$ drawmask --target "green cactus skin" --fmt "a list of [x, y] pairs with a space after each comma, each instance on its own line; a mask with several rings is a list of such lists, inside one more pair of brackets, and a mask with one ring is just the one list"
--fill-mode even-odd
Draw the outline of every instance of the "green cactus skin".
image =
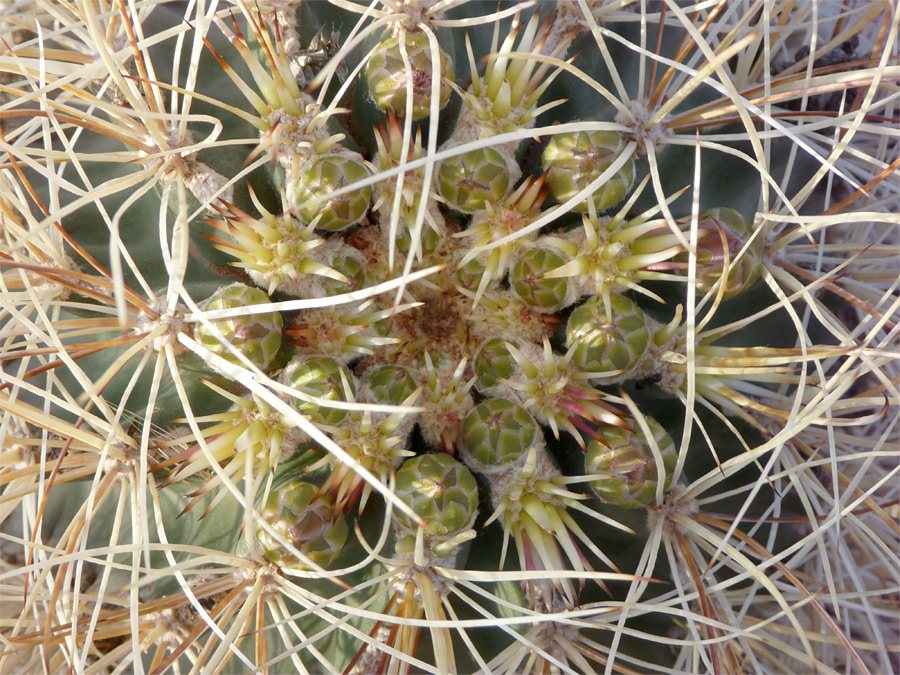
[[[567, 133], [552, 136], [542, 155], [543, 166], [548, 175], [547, 182], [554, 197], [561, 202], [569, 200], [595, 180], [612, 165], [625, 148], [625, 141], [618, 133], [611, 131], [592, 131]], [[619, 203], [626, 195], [634, 180], [634, 162], [630, 157], [614, 176], [592, 193], [590, 197], [596, 210], [602, 211]], [[587, 201], [575, 205], [574, 211], [588, 212]]]
[[[447, 454], [438, 453], [419, 456], [406, 461], [396, 473], [396, 494], [423, 519], [433, 535], [443, 538], [472, 527], [478, 508], [478, 487], [474, 477], [467, 467]], [[405, 528], [414, 530], [419, 526], [406, 514], [396, 510], [393, 517]]]
[[[263, 312], [244, 315], [216, 322], [215, 324], [227, 341], [259, 368], [264, 369], [271, 364], [282, 345], [282, 333], [283, 321], [279, 312]], [[208, 311], [237, 308], [260, 304], [267, 304], [270, 300], [264, 291], [238, 283], [221, 289], [211, 296], [204, 308]], [[229, 351], [211, 331], [201, 324], [195, 329], [195, 335], [200, 344], [233, 363], [239, 363], [239, 359]]]
[[637, 365], [649, 346], [650, 334], [643, 312], [637, 305], [625, 296], [618, 294], [610, 294], [610, 315], [602, 299], [592, 298], [574, 310], [569, 318], [566, 330], [567, 346], [574, 349], [573, 361], [586, 371], [603, 371], [622, 370], [624, 376]]
[[[319, 488], [309, 482], [297, 481], [272, 491], [260, 512], [262, 519], [274, 529], [282, 539], [288, 541], [316, 565], [326, 568], [332, 564], [340, 554], [346, 542], [349, 530], [344, 517], [336, 514], [326, 495], [319, 494]], [[306, 565], [259, 525], [256, 529], [256, 536], [265, 558], [276, 566], [300, 570], [307, 569]]]
[[608, 474], [608, 476], [589, 481], [590, 488], [601, 500], [625, 508], [640, 508], [656, 502], [657, 488], [661, 474], [665, 476], [663, 491], [669, 489], [678, 454], [674, 441], [661, 425], [654, 418], [647, 417], [646, 421], [661, 455], [663, 472], [655, 458], [650, 444], [635, 421], [631, 420], [634, 431], [615, 427], [606, 427], [598, 431], [599, 440], [593, 440], [588, 446], [585, 457], [586, 473], [590, 474]]
[[440, 194], [453, 207], [464, 212], [474, 212], [485, 208], [485, 204], [498, 204], [505, 195], [510, 182], [508, 166], [502, 155], [493, 149], [485, 148], [468, 152], [448, 159], [442, 162], [438, 174], [438, 183]]
[[[367, 178], [369, 174], [368, 169], [360, 161], [342, 156], [329, 156], [317, 159], [302, 174], [297, 184], [296, 195], [299, 215], [308, 223], [315, 221], [317, 228], [331, 232], [339, 231], [359, 223], [367, 213], [370, 204], [372, 192], [371, 186], [365, 186], [353, 191], [340, 195], [328, 196], [335, 191]], [[310, 204], [311, 200], [322, 200]]]
[[[400, 37], [391, 37], [380, 42], [366, 66], [365, 73], [374, 102], [383, 110], [391, 110], [401, 118], [405, 116], [408, 76], [400, 50]], [[418, 120], [430, 115], [431, 109], [432, 77], [433, 68], [431, 51], [428, 37], [423, 33], [407, 33], [403, 39], [411, 73], [413, 96], [413, 119]], [[454, 72], [448, 56], [441, 50], [439, 70], [441, 78], [439, 108], [445, 108], [452, 90], [447, 81], [454, 79]]]

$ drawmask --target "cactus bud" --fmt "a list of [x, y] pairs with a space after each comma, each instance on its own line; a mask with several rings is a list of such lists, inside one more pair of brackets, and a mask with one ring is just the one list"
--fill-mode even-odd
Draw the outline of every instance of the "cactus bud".
[[[330, 401], [348, 401], [355, 397], [356, 389], [353, 375], [331, 357], [316, 357], [307, 359], [288, 371], [287, 381], [290, 386], [307, 395]], [[292, 399], [294, 407], [307, 416], [315, 423], [333, 426], [339, 424], [346, 416], [347, 410], [327, 407], [315, 403]], [[350, 387], [349, 397], [344, 385], [344, 379]]]
[[561, 256], [550, 249], [539, 248], [527, 251], [512, 269], [509, 280], [512, 290], [527, 304], [541, 311], [553, 311], [558, 309], [565, 303], [568, 293], [568, 277], [541, 278], [547, 273], [562, 266], [565, 262]]
[[[336, 514], [327, 494], [319, 494], [319, 487], [306, 482], [297, 481], [272, 491], [259, 514], [284, 540], [289, 542], [314, 563], [322, 567], [328, 567], [337, 559], [347, 539], [348, 527], [343, 516]], [[256, 536], [266, 559], [281, 567], [304, 569], [305, 565], [275, 538], [257, 524]]]
[[[283, 321], [281, 315], [275, 311], [237, 316], [215, 322], [215, 325], [229, 343], [259, 368], [264, 369], [271, 364], [282, 345], [282, 331]], [[210, 311], [235, 308], [268, 303], [269, 299], [265, 292], [259, 289], [237, 283], [218, 290], [206, 302], [204, 309]], [[195, 331], [195, 336], [200, 344], [232, 363], [239, 363], [238, 358], [227, 350], [218, 337], [203, 325], [199, 323]]]
[[[370, 203], [372, 190], [370, 185], [338, 195], [331, 194], [338, 190], [368, 177], [368, 171], [362, 162], [343, 156], [336, 155], [317, 158], [301, 175], [296, 188], [296, 197], [299, 215], [311, 224], [317, 217], [316, 227], [328, 231], [338, 231], [360, 222], [366, 214]], [[322, 200], [308, 203], [317, 199]]]
[[[613, 164], [625, 147], [625, 140], [615, 131], [579, 131], [554, 135], [544, 150], [542, 157], [543, 167], [548, 174], [547, 181], [553, 195], [560, 203], [569, 200], [595, 180]], [[630, 157], [613, 177], [601, 186], [590, 196], [597, 211], [602, 211], [620, 202], [626, 195], [634, 180], [634, 162]], [[575, 211], [588, 212], [588, 205], [585, 200], [574, 207]]]
[[[401, 117], [405, 116], [408, 87], [408, 79], [412, 80], [413, 111], [412, 116], [416, 120], [429, 116], [431, 105], [433, 62], [428, 36], [421, 32], [407, 33], [403, 38], [409, 65], [408, 71], [401, 56], [400, 37], [391, 37], [379, 43], [366, 67], [366, 77], [375, 103], [382, 110], [391, 110]], [[440, 72], [441, 78], [439, 107], [443, 108], [449, 100], [451, 88], [447, 81], [454, 79], [454, 72], [449, 57], [440, 49]]]
[[663, 472], [658, 466], [648, 441], [632, 419], [634, 431], [612, 426], [601, 428], [597, 433], [601, 440], [594, 440], [587, 446], [585, 462], [587, 474], [608, 474], [608, 476], [590, 481], [589, 485], [593, 492], [603, 501], [626, 508], [637, 508], [655, 502], [657, 487], [661, 472], [665, 477], [664, 490], [669, 488], [678, 454], [674, 441], [661, 425], [650, 417], [645, 417], [663, 459]]
[[611, 294], [609, 315], [602, 300], [597, 298], [590, 299], [571, 313], [566, 331], [568, 348], [574, 348], [573, 362], [585, 370], [596, 372], [615, 370], [622, 370], [625, 374], [636, 366], [648, 347], [650, 337], [643, 311], [625, 295]]
[[[407, 460], [396, 473], [396, 494], [422, 518], [431, 530], [432, 534], [441, 537], [450, 536], [471, 527], [477, 515], [479, 498], [476, 480], [468, 468], [448, 454], [438, 453], [423, 455]], [[415, 530], [418, 524], [405, 514], [395, 509], [393, 514], [396, 521], [405, 528]]]
[[346, 254], [337, 254], [329, 262], [331, 268], [349, 278], [349, 283], [325, 277], [321, 281], [326, 296], [330, 296], [350, 292], [359, 288], [365, 287], [366, 277], [366, 270], [363, 263], [358, 257]]
[[[425, 226], [422, 230], [419, 243], [419, 253], [429, 254], [433, 253], [441, 242], [441, 235], [431, 227]], [[401, 226], [397, 235], [396, 241], [398, 250], [404, 254], [408, 254], [412, 240], [412, 233], [408, 226]]]
[[388, 365], [376, 368], [368, 373], [366, 380], [374, 402], [393, 405], [401, 405], [416, 389], [416, 383], [412, 376], [405, 367]]
[[509, 184], [509, 169], [505, 160], [497, 151], [490, 148], [482, 148], [449, 158], [442, 162], [438, 174], [438, 185], [440, 194], [452, 207], [465, 212], [474, 212], [484, 209], [486, 204], [498, 204], [505, 195]]
[[[727, 299], [753, 286], [759, 278], [762, 266], [763, 250], [763, 240], [759, 237], [755, 238], [750, 246], [736, 263], [735, 260], [753, 231], [751, 224], [736, 210], [728, 208], [715, 208], [700, 214], [698, 220], [698, 226], [703, 234], [698, 246], [697, 278], [702, 290], [707, 291], [721, 278], [725, 261], [725, 245], [727, 245], [729, 268], [723, 299]], [[676, 259], [682, 262], [688, 262], [688, 255], [684, 253]]]
[[464, 265], [456, 270], [456, 279], [463, 288], [474, 292], [478, 288], [486, 269], [484, 264], [480, 261], [476, 259], [472, 259]]
[[461, 447], [464, 459], [482, 473], [494, 473], [506, 471], [510, 464], [516, 463], [534, 442], [538, 432], [537, 424], [529, 414], [507, 399], [491, 399], [477, 406], [465, 419], [461, 436]]
[[[497, 386], [500, 382], [499, 378], [510, 379], [517, 369], [517, 364], [501, 338], [491, 338], [482, 345], [473, 362], [473, 369], [475, 373], [479, 377], [478, 382], [479, 387], [486, 388]], [[512, 345], [518, 349], [519, 344], [513, 340]]]

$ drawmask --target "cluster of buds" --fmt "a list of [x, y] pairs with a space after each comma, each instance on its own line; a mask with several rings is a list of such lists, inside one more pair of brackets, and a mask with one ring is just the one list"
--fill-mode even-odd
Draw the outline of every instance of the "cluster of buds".
[[477, 406], [465, 419], [459, 446], [460, 456], [470, 467], [490, 480], [493, 512], [487, 523], [499, 519], [507, 538], [512, 537], [515, 543], [521, 569], [530, 573], [547, 570], [546, 578], [530, 579], [524, 584], [532, 605], [552, 605], [557, 591], [569, 606], [577, 604], [578, 594], [570, 578], [561, 578], [552, 572], [567, 569], [566, 560], [573, 570], [583, 573], [592, 570], [579, 546], [579, 542], [615, 569], [608, 557], [600, 551], [568, 512], [570, 507], [606, 522], [622, 527], [582, 504], [586, 497], [565, 487], [567, 480], [554, 465], [547, 453], [542, 433], [534, 418], [513, 401], [494, 397]]
[[[383, 613], [387, 620], [399, 620], [386, 635], [385, 642], [391, 652], [364, 645], [350, 662], [347, 673], [388, 672], [403, 665], [397, 655], [414, 655], [419, 642], [422, 616], [428, 623], [438, 672], [455, 673], [454, 647], [450, 630], [446, 626], [450, 605], [448, 599], [453, 582], [451, 570], [464, 565], [466, 553], [464, 544], [475, 537], [473, 526], [478, 514], [479, 495], [476, 480], [467, 467], [446, 453], [422, 455], [406, 460], [396, 473], [394, 486], [396, 495], [412, 513], [406, 513], [396, 509], [392, 512], [395, 557], [384, 561], [387, 567], [386, 591], [390, 596]], [[369, 636], [374, 639], [378, 630], [377, 624]]]
[[[635, 140], [611, 122], [585, 122], [550, 134], [540, 153], [540, 174], [523, 178], [519, 144], [540, 114], [563, 102], [539, 100], [561, 71], [572, 34], [561, 35], [536, 13], [523, 24], [517, 14], [505, 40], [496, 36], [481, 74], [467, 38], [472, 84], [464, 92], [454, 81], [453, 63], [429, 23], [397, 21], [361, 65], [372, 101], [386, 116], [360, 153], [324, 127], [328, 115], [304, 92], [276, 89], [285, 69], [279, 49], [269, 49], [264, 63], [257, 61], [241, 37], [230, 36], [262, 89], [253, 97], [260, 147], [274, 156], [272, 179], [281, 191], [283, 213], [275, 215], [251, 194], [259, 218], [225, 203], [207, 223], [219, 233], [209, 238], [267, 291], [299, 298], [298, 309], [266, 313], [252, 309], [270, 299], [263, 291], [238, 284], [220, 290], [203, 307], [212, 320], [196, 326], [196, 342], [232, 364], [259, 368], [321, 435], [296, 431], [256, 399], [229, 394], [235, 409], [197, 421], [215, 424], [185, 438], [192, 447], [164, 464], [186, 475], [223, 463], [225, 477], [240, 477], [239, 464], [273, 470], [293, 443], [307, 475], [269, 493], [255, 535], [265, 562], [295, 572], [332, 566], [345, 544], [353, 505], [362, 513], [375, 489], [389, 497], [394, 558], [378, 558], [389, 569], [384, 616], [398, 619], [386, 642], [398, 653], [415, 654], [422, 616], [429, 621], [437, 663], [450, 673], [453, 646], [445, 626], [449, 571], [464, 565], [468, 541], [474, 537], [479, 498], [475, 472], [490, 482], [491, 523], [500, 523], [505, 537], [499, 568], [513, 539], [531, 611], [553, 612], [578, 607], [584, 579], [602, 579], [595, 566], [619, 570], [572, 514], [582, 514], [622, 532], [635, 533], [603, 513], [605, 506], [658, 510], [675, 482], [679, 456], [673, 439], [657, 421], [624, 411], [624, 399], [603, 389], [658, 374], [661, 389], [682, 393], [685, 388], [681, 306], [668, 326], [653, 320], [643, 299], [663, 300], [643, 282], [692, 283], [720, 303], [749, 288], [762, 276], [763, 239], [737, 211], [722, 207], [675, 219], [668, 209], [681, 193], [635, 216], [634, 208], [651, 178], [639, 179]], [[716, 347], [697, 346], [696, 391], [712, 402], [742, 403], [720, 376], [703, 372], [703, 364], [719, 365]], [[558, 467], [541, 429], [572, 436], [583, 451], [584, 473], [569, 477]], [[455, 91], [463, 103], [451, 133], [445, 133], [444, 109]], [[353, 673], [371, 662], [365, 645], [346, 669]], [[399, 664], [394, 653], [378, 661], [383, 670]], [[270, 37], [261, 26], [251, 23], [262, 44]], [[514, 136], [508, 143], [491, 140], [502, 133]]]

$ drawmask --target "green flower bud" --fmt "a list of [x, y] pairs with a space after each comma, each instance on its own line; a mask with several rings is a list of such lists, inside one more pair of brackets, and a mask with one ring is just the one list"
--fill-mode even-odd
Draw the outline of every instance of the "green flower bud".
[[[482, 345], [473, 362], [473, 371], [479, 376], [478, 385], [482, 388], [494, 387], [501, 383], [498, 378], [510, 379], [518, 367], [515, 360], [512, 356], [501, 338], [491, 338]], [[519, 344], [514, 341], [509, 342], [518, 349]]]
[[[382, 110], [391, 110], [401, 118], [405, 116], [408, 85], [408, 80], [412, 79], [413, 119], [422, 119], [430, 114], [431, 104], [433, 61], [428, 36], [420, 32], [407, 32], [404, 38], [404, 44], [409, 64], [409, 72], [405, 66], [401, 53], [399, 37], [392, 37], [382, 41], [376, 48], [366, 67], [366, 77], [375, 103]], [[447, 80], [454, 79], [454, 72], [449, 57], [441, 48], [440, 53], [440, 72], [441, 78], [439, 107], [443, 108], [448, 102], [452, 89]]]
[[[305, 394], [329, 401], [349, 401], [355, 398], [356, 388], [353, 375], [336, 361], [327, 357], [316, 357], [307, 359], [289, 372], [287, 379], [289, 385]], [[341, 409], [326, 407], [315, 403], [292, 399], [293, 406], [316, 423], [334, 426], [338, 424], [346, 417], [347, 411]], [[349, 385], [352, 396], [348, 398], [343, 383], [342, 372]]]
[[[547, 182], [555, 198], [561, 203], [569, 200], [595, 180], [611, 166], [625, 148], [626, 142], [616, 131], [579, 131], [554, 135], [544, 150], [542, 157], [543, 167], [548, 174]], [[622, 201], [633, 183], [634, 177], [634, 162], [630, 157], [613, 177], [597, 189], [590, 197], [598, 211], [602, 211]], [[588, 206], [585, 200], [574, 207], [574, 211], [587, 212]]]
[[482, 148], [449, 158], [441, 163], [438, 174], [438, 185], [440, 194], [456, 209], [466, 212], [474, 212], [484, 209], [486, 204], [498, 204], [505, 195], [509, 184], [509, 169], [503, 157], [496, 151], [490, 148]]
[[472, 259], [462, 267], [456, 270], [456, 277], [459, 285], [468, 290], [475, 292], [480, 284], [485, 271], [485, 267], [483, 263], [476, 259]]
[[598, 433], [603, 442], [592, 440], [586, 451], [586, 474], [609, 474], [608, 477], [591, 480], [589, 485], [593, 492], [603, 501], [626, 508], [638, 508], [655, 502], [657, 486], [662, 472], [665, 476], [664, 489], [669, 489], [678, 454], [673, 439], [658, 422], [647, 416], [647, 422], [662, 456], [663, 472], [659, 470], [650, 445], [635, 421], [631, 420], [634, 431], [611, 426], [600, 429]]
[[337, 254], [328, 263], [331, 268], [347, 277], [351, 281], [347, 283], [326, 277], [321, 277], [321, 282], [325, 292], [326, 296], [330, 296], [350, 292], [359, 288], [365, 287], [366, 279], [366, 271], [363, 265], [357, 257], [345, 254]]
[[[260, 512], [261, 517], [285, 540], [291, 543], [314, 563], [324, 568], [336, 561], [348, 537], [348, 527], [343, 516], [336, 514], [327, 494], [318, 495], [319, 488], [307, 482], [297, 481], [272, 491]], [[305, 565], [276, 539], [257, 525], [256, 536], [266, 559], [278, 566], [305, 570]]]
[[[264, 369], [271, 364], [282, 345], [282, 331], [283, 321], [279, 312], [273, 311], [238, 316], [213, 322], [229, 343], [244, 355], [259, 368]], [[210, 297], [205, 306], [205, 310], [210, 311], [243, 307], [271, 302], [265, 291], [237, 283], [220, 289]], [[198, 324], [195, 330], [195, 337], [200, 344], [232, 363], [239, 364], [238, 358], [229, 351], [212, 332], [202, 324]]]
[[511, 270], [509, 280], [512, 290], [527, 304], [541, 310], [554, 310], [560, 308], [566, 299], [568, 288], [568, 277], [540, 278], [545, 274], [563, 265], [565, 261], [562, 257], [551, 249], [538, 248], [528, 250]]
[[491, 399], [477, 406], [465, 419], [461, 436], [461, 449], [467, 462], [478, 465], [478, 470], [484, 473], [503, 472], [512, 464], [518, 461], [534, 442], [538, 431], [537, 425], [530, 415], [512, 402], [505, 399]]
[[573, 362], [586, 371], [597, 372], [615, 370], [629, 371], [634, 368], [647, 349], [650, 337], [643, 311], [625, 295], [610, 294], [611, 320], [602, 299], [592, 298], [573, 311], [568, 321], [566, 333], [568, 347], [575, 347]]
[[379, 367], [369, 372], [366, 377], [374, 402], [392, 405], [401, 405], [416, 389], [416, 382], [405, 367], [388, 365]]
[[[427, 350], [422, 352], [416, 357], [416, 368], [426, 371], [430, 370], [439, 371], [447, 367], [449, 363], [449, 357], [445, 353], [432, 351]], [[426, 359], [426, 353], [431, 361], [430, 367]]]
[[[418, 249], [421, 253], [429, 254], [433, 252], [441, 242], [441, 234], [426, 225], [422, 227], [420, 238], [421, 240]], [[412, 240], [412, 234], [409, 228], [405, 226], [401, 226], [397, 235], [396, 241], [398, 250], [404, 254], [408, 254]]]
[[[366, 186], [337, 196], [332, 193], [353, 183], [366, 179], [370, 173], [362, 162], [344, 156], [334, 155], [319, 158], [302, 173], [296, 189], [296, 197], [299, 215], [309, 223], [318, 217], [317, 228], [329, 231], [338, 231], [360, 222], [368, 210], [372, 192], [371, 186]], [[321, 199], [321, 201], [310, 203], [313, 199]]]
[[[707, 232], [698, 244], [697, 277], [701, 289], [707, 291], [719, 280], [723, 272], [725, 246], [727, 243], [730, 268], [723, 299], [727, 299], [753, 286], [760, 276], [764, 254], [764, 244], [762, 238], [756, 237], [748, 249], [735, 264], [736, 258], [753, 232], [752, 226], [738, 211], [728, 208], [715, 208], [700, 214], [698, 220], [700, 230]], [[687, 262], [689, 256], [685, 253], [676, 258], [680, 262]]]
[[[423, 455], [407, 460], [396, 473], [396, 494], [420, 516], [431, 529], [431, 534], [441, 537], [446, 537], [471, 527], [477, 515], [479, 499], [477, 483], [470, 470], [464, 465], [446, 453]], [[418, 525], [409, 516], [395, 509], [393, 513], [395, 520], [405, 528], [415, 530]]]

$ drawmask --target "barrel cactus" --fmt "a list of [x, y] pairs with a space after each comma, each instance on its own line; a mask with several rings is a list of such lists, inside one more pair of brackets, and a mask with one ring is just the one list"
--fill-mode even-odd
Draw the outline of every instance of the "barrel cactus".
[[11, 0], [0, 14], [0, 672], [181, 673], [896, 672], [900, 667], [898, 485], [900, 201], [897, 87], [898, 11], [890, 0], [782, 3], [771, 0], [453, 0], [120, 0]]

